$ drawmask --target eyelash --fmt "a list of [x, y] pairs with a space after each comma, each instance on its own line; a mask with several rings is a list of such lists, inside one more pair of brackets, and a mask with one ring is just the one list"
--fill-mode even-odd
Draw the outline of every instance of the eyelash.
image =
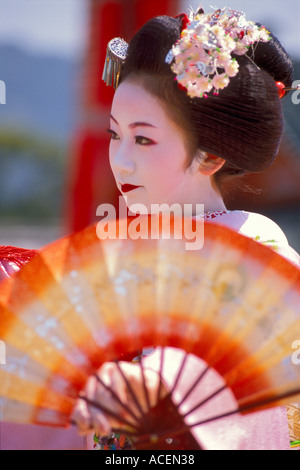
[[[139, 145], [145, 146], [149, 146], [154, 145], [157, 143], [152, 140], [148, 138], [141, 136], [137, 135], [139, 136], [135, 136], [136, 143]], [[114, 140], [120, 140], [119, 135], [118, 137], [117, 133], [110, 129], [107, 129], [107, 132], [111, 135], [111, 139]], [[146, 141], [146, 143], [141, 143], [142, 140]]]

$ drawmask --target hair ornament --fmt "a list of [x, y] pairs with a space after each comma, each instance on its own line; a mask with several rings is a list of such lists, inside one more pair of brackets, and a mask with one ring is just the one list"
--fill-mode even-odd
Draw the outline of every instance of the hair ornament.
[[277, 81], [276, 84], [278, 90], [278, 94], [280, 99], [284, 97], [285, 95], [285, 85], [281, 82]]
[[278, 81], [277, 80], [276, 85], [278, 90], [278, 94], [280, 99], [284, 97], [286, 92], [294, 90], [300, 90], [300, 84], [295, 87], [290, 88], [286, 88], [284, 84], [282, 82]]
[[181, 14], [180, 14], [174, 17], [177, 18], [175, 19], [180, 18], [182, 21], [182, 30], [186, 29], [186, 28], [190, 22], [189, 18], [188, 17], [185, 13]]
[[203, 10], [199, 10], [195, 13], [191, 12], [186, 28], [182, 30], [180, 40], [175, 43], [165, 58], [165, 62], [171, 65], [172, 70], [181, 89], [186, 89], [187, 94], [192, 98], [199, 97], [206, 97], [210, 91], [218, 95], [220, 90], [228, 86], [231, 78], [237, 75], [240, 67], [234, 55], [245, 55], [254, 43], [260, 41], [266, 42], [271, 39], [269, 31], [263, 26], [258, 26], [252, 21], [247, 21], [244, 13], [232, 10], [227, 6], [210, 14], [204, 14]]
[[122, 39], [123, 38], [116, 37], [109, 42], [107, 46], [106, 58], [105, 61], [102, 79], [105, 81], [107, 86], [113, 85], [114, 89], [117, 89], [118, 84], [122, 65], [126, 58], [128, 46], [127, 42]]

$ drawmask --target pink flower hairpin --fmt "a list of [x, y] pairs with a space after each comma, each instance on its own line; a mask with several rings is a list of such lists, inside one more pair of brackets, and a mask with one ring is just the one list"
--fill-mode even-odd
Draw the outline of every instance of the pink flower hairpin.
[[244, 13], [226, 7], [211, 14], [204, 14], [203, 9], [199, 12], [190, 14], [189, 21], [185, 21], [180, 40], [175, 43], [167, 55], [165, 61], [170, 64], [180, 88], [185, 89], [190, 97], [206, 97], [211, 90], [215, 95], [222, 89], [228, 86], [231, 78], [237, 75], [240, 67], [234, 55], [245, 55], [254, 43], [260, 41], [266, 42], [271, 39], [269, 31], [263, 26], [257, 26], [253, 21], [247, 21]]

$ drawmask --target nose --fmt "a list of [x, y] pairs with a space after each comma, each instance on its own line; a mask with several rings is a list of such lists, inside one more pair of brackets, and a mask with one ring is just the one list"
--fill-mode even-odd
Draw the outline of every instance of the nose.
[[112, 151], [111, 160], [112, 169], [120, 175], [120, 176], [134, 173], [136, 166], [134, 161], [131, 156], [132, 152], [129, 148], [125, 143], [120, 145], [118, 149], [113, 152]]

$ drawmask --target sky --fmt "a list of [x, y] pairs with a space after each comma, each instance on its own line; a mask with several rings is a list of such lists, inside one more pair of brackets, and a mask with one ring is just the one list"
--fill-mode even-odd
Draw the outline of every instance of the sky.
[[0, 0], [0, 43], [9, 43], [20, 45], [26, 49], [37, 53], [50, 54], [71, 57], [77, 56], [83, 52], [86, 44], [87, 6], [87, 0]]
[[[86, 44], [86, 27], [88, 19], [87, 12], [87, 0], [0, 0], [0, 44], [9, 42], [23, 47], [32, 51], [71, 57], [77, 56], [83, 52]], [[300, 0], [286, 0], [282, 1], [266, 0], [228, 0], [230, 8], [244, 11], [249, 19], [255, 20], [272, 27], [272, 32], [277, 35], [289, 53], [294, 57], [300, 58], [300, 30], [299, 26], [300, 10]], [[209, 7], [211, 5], [218, 8], [228, 4], [224, 0], [182, 0], [182, 11], [188, 11], [189, 4], [196, 8], [200, 1], [206, 12], [211, 11]], [[140, 0], [145, 2], [152, 0]]]

